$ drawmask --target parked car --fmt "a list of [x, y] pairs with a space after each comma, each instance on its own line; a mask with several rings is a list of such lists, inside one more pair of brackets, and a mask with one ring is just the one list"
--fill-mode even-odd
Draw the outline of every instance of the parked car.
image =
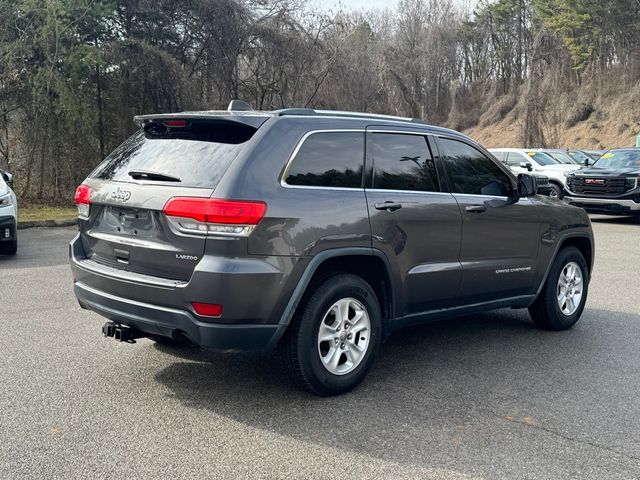
[[595, 160], [599, 159], [605, 152], [606, 154], [606, 150], [590, 149], [581, 149], [581, 151], [588, 155]]
[[536, 180], [537, 186], [537, 193], [541, 195], [550, 196], [551, 192], [550, 182], [548, 177], [543, 175], [537, 174], [532, 174]]
[[597, 159], [600, 155], [597, 156], [597, 158], [594, 158], [584, 151], [580, 150], [567, 150], [568, 154], [572, 156], [577, 163], [584, 166], [589, 166], [593, 164]]
[[549, 177], [550, 187], [550, 197], [563, 198], [564, 194], [565, 173], [581, 168], [579, 165], [570, 165], [562, 164], [549, 155], [541, 151], [534, 149], [500, 148], [498, 149], [488, 149], [497, 159], [505, 164], [516, 174], [530, 172], [542, 174]]
[[17, 252], [17, 199], [15, 194], [12, 189], [12, 184], [13, 176], [8, 172], [0, 172], [0, 255], [15, 255]]
[[567, 178], [567, 194], [566, 201], [570, 204], [582, 207], [589, 212], [616, 215], [628, 215], [633, 216], [640, 222], [640, 148], [621, 148], [608, 151], [590, 167], [571, 173]]
[[549, 155], [557, 161], [562, 164], [575, 165], [582, 165], [572, 156], [566, 150], [556, 149], [538, 149], [541, 151]]
[[543, 329], [564, 330], [576, 323], [584, 308], [593, 261], [593, 233], [586, 212], [536, 194], [534, 177], [523, 173], [516, 177], [475, 142], [461, 133], [405, 118], [344, 112], [291, 109], [269, 112], [254, 111], [235, 100], [228, 111], [148, 115], [135, 117], [142, 129], [118, 148], [76, 189], [80, 231], [69, 246], [75, 294], [81, 306], [108, 318], [102, 332], [124, 342], [147, 336], [165, 342], [186, 338], [202, 348], [243, 350], [279, 348], [294, 382], [321, 396], [345, 392], [361, 382], [373, 363], [382, 341], [392, 332], [404, 326], [504, 307], [528, 308], [534, 323]]

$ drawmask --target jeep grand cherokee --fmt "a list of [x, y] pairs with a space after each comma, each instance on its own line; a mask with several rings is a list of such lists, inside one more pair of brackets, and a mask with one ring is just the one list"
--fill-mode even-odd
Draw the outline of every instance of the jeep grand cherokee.
[[130, 343], [140, 336], [162, 341], [185, 339], [210, 349], [281, 349], [293, 381], [317, 394], [330, 395], [347, 391], [364, 379], [383, 341], [392, 332], [404, 326], [500, 308], [528, 308], [535, 325], [550, 330], [568, 329], [578, 320], [585, 306], [594, 251], [591, 223], [584, 210], [536, 194], [536, 181], [526, 173], [516, 177], [474, 141], [458, 132], [399, 117], [303, 109], [260, 112], [234, 100], [227, 111], [148, 115], [135, 117], [141, 129], [103, 161], [76, 191], [80, 230], [70, 247], [75, 293], [81, 306], [108, 318], [102, 333]]

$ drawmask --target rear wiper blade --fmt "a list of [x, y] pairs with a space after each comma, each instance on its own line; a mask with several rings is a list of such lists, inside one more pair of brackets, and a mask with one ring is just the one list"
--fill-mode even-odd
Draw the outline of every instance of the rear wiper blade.
[[159, 172], [150, 171], [142, 170], [132, 170], [128, 172], [128, 175], [135, 179], [142, 180], [153, 180], [162, 181], [177, 182], [181, 182], [180, 178]]

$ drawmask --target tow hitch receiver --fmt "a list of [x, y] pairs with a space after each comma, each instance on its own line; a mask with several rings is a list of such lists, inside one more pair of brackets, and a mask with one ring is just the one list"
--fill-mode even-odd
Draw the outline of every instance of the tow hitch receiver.
[[128, 326], [111, 322], [106, 322], [102, 328], [102, 332], [105, 337], [112, 337], [116, 340], [121, 342], [132, 343], [136, 343], [135, 339], [144, 336], [132, 328]]

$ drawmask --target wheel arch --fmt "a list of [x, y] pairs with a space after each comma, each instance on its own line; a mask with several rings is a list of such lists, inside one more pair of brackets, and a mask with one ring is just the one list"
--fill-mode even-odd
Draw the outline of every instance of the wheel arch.
[[583, 255], [587, 264], [589, 277], [590, 279], [593, 268], [594, 258], [594, 251], [593, 238], [585, 234], [577, 233], [565, 235], [558, 243], [555, 250], [548, 264], [544, 275], [535, 295], [538, 296], [542, 290], [546, 282], [552, 266], [561, 250], [566, 247], [571, 246], [577, 247]]
[[295, 313], [303, 302], [306, 294], [310, 291], [312, 287], [332, 275], [339, 273], [351, 273], [359, 276], [369, 283], [378, 298], [383, 316], [384, 335], [389, 332], [389, 326], [394, 315], [394, 305], [395, 295], [389, 262], [385, 254], [377, 249], [362, 247], [342, 248], [323, 251], [312, 258], [302, 275], [279, 321], [279, 328], [270, 342], [270, 346], [275, 346], [283, 336]]

